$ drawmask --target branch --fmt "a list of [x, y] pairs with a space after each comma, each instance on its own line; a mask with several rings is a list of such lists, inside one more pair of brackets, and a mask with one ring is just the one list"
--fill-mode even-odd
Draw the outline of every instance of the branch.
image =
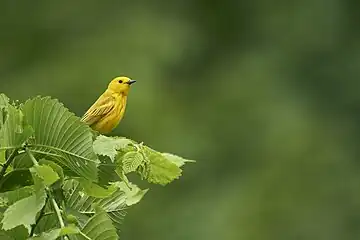
[[82, 232], [81, 231], [78, 233], [82, 236], [87, 240], [93, 240], [90, 238]]
[[14, 159], [17, 155], [18, 153], [18, 149], [14, 149], [13, 151], [7, 159], [5, 163], [4, 163], [0, 172], [0, 180], [2, 179], [5, 174], [7, 169], [10, 165]]
[[60, 210], [54, 198], [52, 196], [51, 198], [51, 202], [56, 214], [59, 221], [60, 225], [61, 228], [65, 227], [64, 221], [63, 221]]
[[[48, 197], [50, 198], [52, 206], [56, 214], [61, 228], [65, 227], [65, 225], [62, 217], [61, 212], [50, 190], [47, 186], [46, 188], [46, 192]], [[38, 166], [39, 165], [38, 162], [34, 156], [29, 149], [30, 148], [25, 148], [26, 153], [28, 154], [34, 165], [34, 166]], [[68, 239], [68, 237], [66, 236], [63, 238]]]
[[36, 159], [29, 149], [29, 148], [26, 147], [25, 150], [27, 154], [28, 154], [34, 165], [34, 166], [38, 166], [39, 165]]
[[[51, 203], [54, 209], [56, 214], [59, 221], [60, 227], [62, 228], [66, 227], [65, 226], [61, 213], [61, 212], [54, 198], [51, 195]], [[64, 236], [64, 239], [69, 239], [68, 236]]]
[[43, 216], [45, 216], [45, 208], [47, 204], [48, 200], [48, 197], [47, 197], [44, 205], [40, 212], [39, 216], [38, 216], [34, 225], [32, 225], [30, 235], [30, 237], [32, 237], [34, 233], [36, 227], [40, 221]]

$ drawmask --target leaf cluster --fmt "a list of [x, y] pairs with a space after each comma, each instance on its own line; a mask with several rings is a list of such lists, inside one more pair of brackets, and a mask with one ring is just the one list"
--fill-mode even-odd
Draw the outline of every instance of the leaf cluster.
[[180, 177], [182, 172], [181, 167], [187, 162], [193, 162], [172, 154], [158, 152], [145, 145], [123, 137], [109, 137], [101, 135], [97, 136], [92, 130], [58, 101], [49, 97], [37, 97], [28, 100], [22, 104], [16, 102], [12, 103], [6, 95], [0, 93], [0, 161], [1, 165], [0, 176], [0, 239], [45, 239], [49, 240], [58, 239], [119, 239], [121, 223], [126, 214], [126, 209], [140, 201], [149, 189], [142, 189], [128, 180], [127, 174], [136, 174], [149, 183], [165, 185]]

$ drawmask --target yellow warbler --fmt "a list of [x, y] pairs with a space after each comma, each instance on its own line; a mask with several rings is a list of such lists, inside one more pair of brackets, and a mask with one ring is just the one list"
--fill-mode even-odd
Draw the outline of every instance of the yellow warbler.
[[128, 93], [131, 85], [136, 81], [131, 79], [127, 77], [115, 77], [109, 84], [107, 89], [87, 111], [84, 115], [81, 120], [89, 125], [93, 129], [103, 134], [111, 132], [119, 123], [123, 116], [124, 115], [126, 106]]

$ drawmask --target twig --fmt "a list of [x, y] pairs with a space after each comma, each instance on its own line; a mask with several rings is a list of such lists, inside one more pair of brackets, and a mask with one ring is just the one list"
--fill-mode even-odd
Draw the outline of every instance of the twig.
[[[61, 213], [61, 212], [55, 200], [52, 196], [50, 196], [52, 205], [59, 221], [60, 227], [62, 228], [66, 227], [65, 226]], [[70, 238], [66, 235], [65, 237], [64, 235], [64, 239], [67, 240]]]
[[51, 203], [53, 207], [59, 221], [60, 225], [61, 228], [65, 227], [64, 221], [63, 221], [60, 210], [54, 198], [52, 196], [51, 198]]
[[79, 234], [83, 236], [86, 240], [93, 240], [90, 238], [82, 232], [80, 230]]
[[14, 159], [17, 155], [19, 150], [15, 149], [13, 151], [7, 159], [5, 163], [4, 163], [0, 172], [0, 180], [2, 179], [5, 174], [7, 169], [10, 165]]
[[34, 165], [34, 166], [38, 166], [39, 165], [37, 161], [34, 156], [29, 149], [29, 148], [26, 147], [25, 150], [27, 154], [28, 154]]
[[[50, 190], [47, 186], [46, 188], [46, 192], [49, 199], [50, 198], [52, 206], [56, 214], [61, 228], [65, 227], [65, 225], [62, 217], [61, 212]], [[38, 162], [34, 156], [28, 148], [25, 148], [26, 153], [28, 154], [34, 165], [34, 166], [38, 166], [39, 165]], [[64, 239], [68, 239], [68, 237], [66, 236], [64, 236]]]
[[48, 201], [48, 197], [47, 197], [44, 205], [40, 212], [40, 213], [34, 225], [32, 225], [30, 235], [30, 237], [32, 237], [34, 233], [36, 227], [40, 221], [43, 216], [45, 216], [45, 208]]

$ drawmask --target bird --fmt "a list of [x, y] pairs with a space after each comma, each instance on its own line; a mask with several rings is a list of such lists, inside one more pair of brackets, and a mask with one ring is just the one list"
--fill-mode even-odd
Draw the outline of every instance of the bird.
[[131, 85], [137, 81], [123, 76], [115, 77], [109, 84], [105, 91], [96, 101], [85, 113], [81, 119], [81, 121], [87, 124], [94, 130], [102, 134], [106, 134], [111, 132], [119, 123], [122, 119], [124, 115], [127, 102], [127, 99], [130, 88], [130, 84]]

